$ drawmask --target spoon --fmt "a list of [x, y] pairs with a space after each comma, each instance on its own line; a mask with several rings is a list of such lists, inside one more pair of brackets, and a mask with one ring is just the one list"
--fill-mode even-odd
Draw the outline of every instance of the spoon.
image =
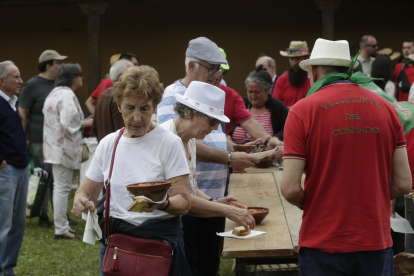
[[259, 151], [261, 147], [261, 143], [259, 142], [256, 144], [255, 144], [254, 148], [253, 153], [255, 153]]

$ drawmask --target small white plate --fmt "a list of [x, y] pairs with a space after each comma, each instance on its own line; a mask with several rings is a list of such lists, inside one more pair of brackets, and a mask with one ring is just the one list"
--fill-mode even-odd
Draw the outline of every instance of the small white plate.
[[250, 155], [256, 158], [261, 159], [262, 159], [269, 156], [275, 152], [276, 150], [276, 148], [274, 149], [262, 152], [255, 153], [251, 153]]

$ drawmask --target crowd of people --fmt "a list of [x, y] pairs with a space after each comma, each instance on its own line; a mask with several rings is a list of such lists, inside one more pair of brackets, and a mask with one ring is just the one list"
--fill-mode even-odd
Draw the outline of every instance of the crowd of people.
[[[404, 214], [403, 195], [410, 193], [414, 180], [410, 172], [414, 169], [414, 137], [414, 103], [406, 102], [414, 100], [414, 40], [403, 40], [402, 54], [386, 48], [380, 50], [374, 36], [365, 34], [360, 41], [360, 52], [352, 58], [347, 41], [317, 40], [311, 52], [306, 41], [292, 41], [280, 55], [289, 59], [289, 67], [280, 77], [276, 73], [276, 61], [270, 56], [258, 56], [254, 70], [247, 75], [245, 81], [247, 97], [243, 98], [223, 80], [230, 68], [225, 51], [208, 38], [200, 37], [190, 40], [185, 53], [185, 76], [164, 89], [157, 71], [150, 66], [140, 65], [138, 56], [129, 52], [111, 56], [109, 73], [85, 102], [90, 116], [86, 118], [75, 92], [82, 84], [82, 70], [79, 64], [64, 63], [66, 57], [53, 50], [46, 50], [39, 56], [39, 73], [23, 85], [18, 67], [11, 61], [0, 62], [0, 219], [4, 222], [0, 226], [0, 275], [13, 275], [23, 238], [26, 216], [26, 201], [30, 172], [28, 146], [32, 149], [49, 176], [47, 182], [50, 196], [44, 197], [39, 217], [39, 227], [54, 227], [55, 239], [78, 239], [78, 235], [70, 226], [77, 222], [70, 220], [67, 213], [73, 174], [81, 165], [84, 145], [82, 129], [91, 128], [99, 143], [82, 184], [76, 192], [71, 213], [79, 219], [88, 210], [98, 212], [102, 229], [104, 222], [104, 198], [98, 203], [100, 193], [110, 196], [108, 215], [109, 232], [105, 236], [120, 234], [146, 239], [164, 241], [175, 249], [169, 275], [218, 275], [223, 240], [215, 233], [224, 231], [226, 217], [249, 229], [255, 229], [254, 219], [245, 206], [235, 203], [237, 199], [227, 194], [229, 174], [240, 172], [259, 163], [258, 159], [244, 152], [234, 151], [233, 145], [259, 142], [268, 149], [277, 149], [269, 158], [278, 161], [284, 160], [284, 172], [281, 189], [284, 198], [304, 211], [299, 238], [299, 275], [314, 275], [309, 273], [316, 270], [317, 275], [393, 275], [393, 255], [405, 251], [414, 253], [414, 235], [402, 236], [391, 231], [390, 218], [396, 212]], [[142, 213], [126, 211], [131, 202], [125, 185], [153, 181], [171, 181], [171, 189], [165, 202], [148, 204]], [[109, 239], [102, 241], [100, 252], [102, 265], [108, 246]], [[47, 215], [49, 197], [53, 208], [53, 223]], [[304, 188], [300, 185], [303, 171], [306, 175]], [[414, 203], [409, 221], [414, 225]]]

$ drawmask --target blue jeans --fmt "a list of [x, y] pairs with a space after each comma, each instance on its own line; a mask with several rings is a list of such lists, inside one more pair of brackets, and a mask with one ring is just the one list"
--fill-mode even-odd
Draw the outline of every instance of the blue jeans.
[[394, 276], [394, 261], [392, 247], [383, 250], [354, 252], [348, 253], [328, 253], [317, 250], [316, 249], [304, 247], [300, 249], [299, 256], [299, 276], [333, 276], [337, 275], [344, 276]]
[[17, 261], [24, 234], [26, 222], [26, 206], [28, 186], [30, 171], [29, 165], [23, 169], [17, 168], [10, 165], [7, 168], [0, 170], [0, 253], [0, 275], [14, 275], [14, 271], [13, 268], [17, 265]]

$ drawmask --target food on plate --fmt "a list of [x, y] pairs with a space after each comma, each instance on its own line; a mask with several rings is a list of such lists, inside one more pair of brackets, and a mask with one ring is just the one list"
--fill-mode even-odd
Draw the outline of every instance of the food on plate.
[[131, 212], [134, 212], [143, 213], [143, 209], [144, 207], [148, 207], [148, 201], [144, 199], [136, 199], [132, 204], [127, 207], [127, 210]]
[[241, 226], [233, 228], [233, 230], [232, 234], [236, 235], [237, 236], [245, 236], [249, 234], [250, 234], [250, 229], [249, 229], [246, 231], [244, 227], [245, 226]]

